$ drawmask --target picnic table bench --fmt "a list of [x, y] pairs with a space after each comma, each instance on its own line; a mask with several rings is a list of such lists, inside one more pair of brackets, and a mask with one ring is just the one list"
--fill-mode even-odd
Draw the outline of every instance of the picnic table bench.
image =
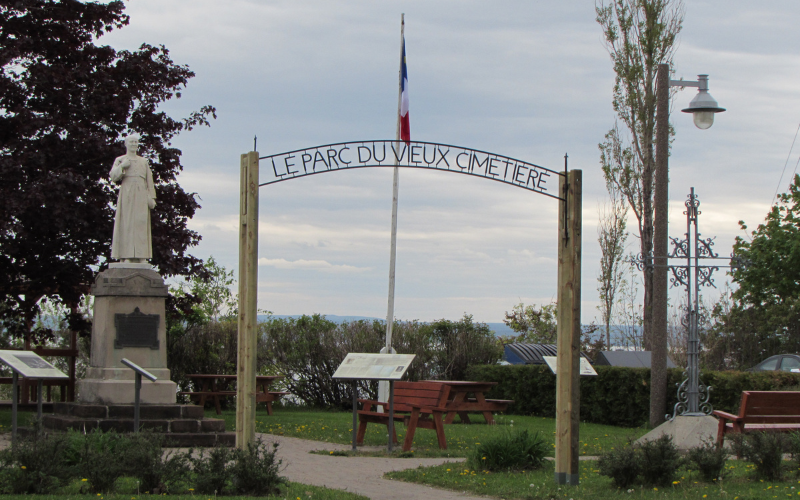
[[[447, 410], [446, 403], [449, 389], [446, 384], [439, 382], [405, 382], [399, 381], [394, 383], [394, 409], [393, 421], [403, 421], [407, 429], [402, 449], [406, 451], [410, 450], [417, 427], [435, 430], [440, 449], [447, 449], [444, 427], [443, 416]], [[363, 444], [367, 423], [375, 423], [389, 426], [389, 420], [388, 403], [373, 400], [359, 399], [363, 406], [358, 412], [359, 425], [356, 441], [357, 446]], [[397, 444], [397, 437], [393, 427], [392, 441]], [[375, 411], [377, 406], [382, 406], [383, 411]]]
[[[183, 395], [187, 395], [200, 406], [204, 406], [208, 399], [213, 399], [217, 415], [221, 414], [220, 398], [237, 395], [237, 391], [231, 388], [235, 385], [237, 375], [199, 374], [186, 375], [194, 381], [195, 387], [200, 386], [200, 390], [179, 392]], [[270, 391], [269, 386], [276, 380], [283, 377], [277, 376], [256, 376], [256, 403], [266, 403], [268, 415], [273, 416], [272, 403], [281, 397], [291, 393], [280, 391]]]
[[713, 415], [719, 418], [717, 441], [717, 446], [723, 446], [725, 433], [742, 433], [759, 431], [780, 432], [800, 431], [800, 392], [788, 391], [743, 391], [738, 415], [717, 410], [713, 411]]
[[487, 424], [495, 424], [492, 412], [505, 411], [509, 404], [513, 404], [514, 400], [485, 399], [485, 394], [499, 383], [495, 382], [456, 381], [436, 381], [430, 380], [424, 382], [436, 382], [445, 384], [448, 388], [448, 394], [445, 401], [447, 410], [444, 423], [451, 424], [458, 413], [462, 423], [471, 423], [467, 412], [477, 412], [482, 413]]

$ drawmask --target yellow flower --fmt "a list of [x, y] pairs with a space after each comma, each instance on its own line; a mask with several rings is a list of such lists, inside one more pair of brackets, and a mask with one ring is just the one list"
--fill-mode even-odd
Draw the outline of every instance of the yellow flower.
[[452, 470], [450, 469], [446, 469], [447, 472], [450, 472]]
[[707, 494], [705, 494], [704, 493], [703, 498], [707, 498]]
[[659, 489], [654, 487], [653, 490], [655, 491], [659, 491], [657, 490]]
[[84, 478], [80, 480], [83, 482], [87, 482], [89, 480], [85, 478]]
[[332, 456], [334, 452], [332, 451], [330, 451], [330, 453]]
[[21, 466], [21, 469], [26, 469], [26, 466]]
[[673, 481], [673, 483], [671, 484], [676, 485], [680, 483], [680, 481], [679, 481]]
[[189, 488], [188, 491], [194, 491], [194, 489], [193, 488]]

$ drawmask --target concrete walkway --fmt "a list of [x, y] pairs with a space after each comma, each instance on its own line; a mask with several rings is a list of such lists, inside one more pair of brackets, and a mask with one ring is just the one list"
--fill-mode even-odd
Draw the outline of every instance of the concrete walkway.
[[285, 468], [280, 474], [295, 482], [343, 490], [366, 496], [375, 500], [406, 500], [435, 498], [439, 500], [462, 499], [483, 499], [488, 498], [399, 481], [382, 478], [386, 472], [426, 466], [431, 466], [449, 462], [457, 463], [464, 462], [464, 458], [399, 458], [330, 456], [308, 453], [314, 450], [350, 450], [352, 446], [292, 438], [267, 434], [258, 434], [267, 442], [279, 442], [277, 453]]

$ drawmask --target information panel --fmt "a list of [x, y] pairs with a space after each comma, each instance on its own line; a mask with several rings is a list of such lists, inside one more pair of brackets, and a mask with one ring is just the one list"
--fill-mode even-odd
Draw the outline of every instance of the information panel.
[[[580, 361], [580, 376], [595, 376], [598, 374], [587, 359], [581, 356]], [[557, 373], [557, 356], [544, 356], [542, 357], [550, 368], [553, 373]]]
[[386, 354], [364, 353], [349, 353], [337, 369], [333, 376], [334, 379], [384, 380], [401, 380], [416, 355], [412, 354]]
[[68, 379], [69, 377], [35, 353], [28, 351], [0, 350], [0, 361], [9, 366], [13, 370], [22, 376], [26, 378]]

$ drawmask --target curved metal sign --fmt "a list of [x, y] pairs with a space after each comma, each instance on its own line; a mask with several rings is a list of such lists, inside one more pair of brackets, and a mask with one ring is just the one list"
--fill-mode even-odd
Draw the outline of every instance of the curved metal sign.
[[265, 160], [262, 179], [268, 179], [261, 186], [310, 175], [341, 170], [370, 167], [392, 167], [417, 168], [452, 172], [481, 177], [508, 184], [559, 199], [557, 178], [564, 173], [512, 158], [492, 153], [450, 145], [415, 141], [408, 143], [391, 140], [373, 140], [339, 143], [320, 146], [262, 157], [258, 160]]

